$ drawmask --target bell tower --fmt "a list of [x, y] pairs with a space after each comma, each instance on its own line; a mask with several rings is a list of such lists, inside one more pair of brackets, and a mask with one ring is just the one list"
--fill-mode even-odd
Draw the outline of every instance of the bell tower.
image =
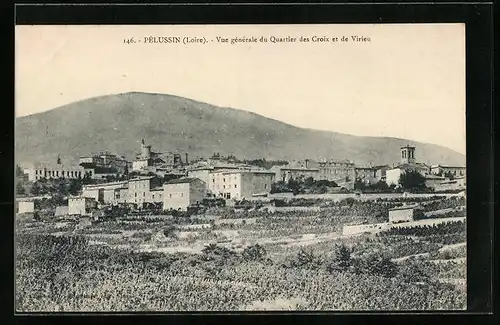
[[407, 145], [403, 147], [401, 147], [401, 164], [415, 164], [416, 160], [415, 159], [415, 147], [409, 146], [411, 145]]

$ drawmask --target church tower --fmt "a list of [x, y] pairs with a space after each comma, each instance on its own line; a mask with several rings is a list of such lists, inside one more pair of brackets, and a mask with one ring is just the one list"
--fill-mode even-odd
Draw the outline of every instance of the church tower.
[[415, 159], [415, 147], [409, 146], [411, 145], [407, 145], [403, 147], [401, 147], [401, 164], [415, 164], [416, 160]]

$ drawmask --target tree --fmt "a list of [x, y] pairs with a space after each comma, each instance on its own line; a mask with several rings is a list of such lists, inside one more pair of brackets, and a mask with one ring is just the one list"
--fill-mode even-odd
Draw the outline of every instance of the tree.
[[249, 246], [244, 249], [242, 253], [242, 257], [246, 260], [248, 261], [257, 260], [257, 261], [261, 260], [265, 257], [266, 253], [266, 250], [261, 245], [257, 244], [254, 244], [256, 245]]
[[315, 182], [314, 181], [313, 177], [309, 177], [307, 178], [306, 178], [304, 182], [306, 186], [310, 186], [314, 185]]
[[299, 193], [300, 189], [299, 183], [292, 178], [290, 178], [287, 185], [290, 190], [296, 195]]
[[452, 180], [453, 180], [455, 176], [451, 171], [447, 171], [449, 172], [444, 173], [444, 176], [449, 179]]
[[327, 268], [329, 272], [338, 271], [346, 271], [352, 265], [351, 254], [350, 250], [343, 244], [339, 245], [336, 245], [336, 248], [334, 257], [332, 261], [327, 267]]
[[403, 189], [408, 190], [421, 190], [426, 189], [425, 181], [426, 181], [425, 177], [422, 175], [417, 171], [412, 170], [401, 174], [399, 179], [399, 183]]
[[372, 254], [362, 263], [357, 266], [362, 266], [365, 270], [358, 270], [363, 273], [366, 272], [373, 275], [378, 275], [386, 277], [393, 277], [397, 275], [397, 265], [393, 262], [387, 257], [380, 254]]
[[357, 178], [354, 184], [354, 189], [357, 190], [364, 190], [366, 186], [365, 187], [365, 183], [362, 180], [358, 178], [358, 180]]

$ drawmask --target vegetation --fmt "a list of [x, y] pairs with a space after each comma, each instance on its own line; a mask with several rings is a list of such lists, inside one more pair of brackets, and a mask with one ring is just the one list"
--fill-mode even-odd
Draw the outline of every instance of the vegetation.
[[[240, 254], [226, 248], [215, 245], [207, 246], [201, 255], [146, 253], [137, 253], [100, 246], [90, 245], [87, 240], [76, 237], [61, 237], [34, 235], [23, 235], [17, 237], [16, 309], [20, 311], [96, 311], [238, 310], [265, 297], [270, 300], [280, 298], [289, 299], [300, 297], [301, 305], [296, 308], [306, 310], [383, 310], [461, 309], [465, 307], [465, 294], [449, 285], [430, 280], [439, 272], [451, 272], [450, 267], [435, 266], [428, 264], [415, 265], [410, 263], [399, 266], [376, 254], [351, 260], [354, 268], [346, 267], [351, 261], [343, 248], [336, 248], [342, 252], [332, 262], [320, 258], [311, 251], [301, 250], [286, 264], [277, 263], [270, 259], [261, 259], [261, 249], [254, 247]], [[425, 282], [422, 286], [414, 285], [416, 280]], [[409, 281], [400, 281], [403, 277]]]
[[322, 180], [315, 180], [311, 177], [304, 180], [299, 180], [289, 179], [288, 182], [279, 181], [272, 184], [270, 192], [271, 194], [278, 193], [293, 193], [294, 195], [307, 193], [310, 194], [323, 194], [328, 193], [329, 188], [339, 187], [334, 181]]
[[395, 188], [393, 187], [388, 186], [386, 182], [381, 180], [374, 184], [367, 184], [360, 179], [357, 179], [354, 184], [354, 189], [357, 190], [361, 191], [364, 193], [391, 193], [395, 192]]
[[[383, 222], [387, 220], [387, 210], [404, 202], [417, 202], [430, 211], [464, 205], [464, 199], [433, 196], [425, 198], [405, 198], [362, 201], [350, 198], [339, 201], [292, 199], [282, 201], [288, 206], [320, 206], [320, 211], [295, 211], [270, 213], [256, 209], [235, 209], [228, 207], [210, 207], [203, 213], [172, 211], [172, 215], [134, 216], [118, 209], [114, 210], [115, 218], [109, 217], [82, 228], [77, 222], [57, 221], [47, 222], [16, 220], [16, 309], [20, 311], [234, 311], [260, 307], [273, 301], [295, 301], [292, 310], [399, 310], [464, 309], [467, 295], [459, 285], [439, 282], [443, 279], [465, 280], [466, 268], [462, 258], [466, 256], [466, 223], [458, 222], [419, 227], [394, 228], [377, 234], [348, 237], [339, 236], [342, 226], [349, 222]], [[241, 201], [239, 207], [258, 207], [247, 201]], [[193, 253], [179, 253], [177, 248], [193, 249]], [[153, 249], [159, 252], [141, 252], [142, 249]], [[205, 226], [184, 227], [201, 224]]]
[[401, 174], [399, 179], [399, 183], [403, 189], [409, 191], [414, 192], [418, 192], [427, 191], [427, 186], [426, 188], [425, 182], [426, 180], [424, 176], [422, 175], [417, 171], [415, 171], [411, 170]]

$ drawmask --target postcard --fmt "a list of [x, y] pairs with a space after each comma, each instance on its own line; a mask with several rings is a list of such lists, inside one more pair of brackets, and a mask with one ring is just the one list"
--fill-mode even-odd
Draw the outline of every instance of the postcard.
[[15, 259], [15, 307], [17, 312], [176, 312], [187, 311], [222, 312], [261, 311], [409, 311], [466, 310], [467, 300], [465, 53], [465, 24], [334, 24], [284, 25], [23, 25], [15, 27], [15, 150], [16, 174]]

